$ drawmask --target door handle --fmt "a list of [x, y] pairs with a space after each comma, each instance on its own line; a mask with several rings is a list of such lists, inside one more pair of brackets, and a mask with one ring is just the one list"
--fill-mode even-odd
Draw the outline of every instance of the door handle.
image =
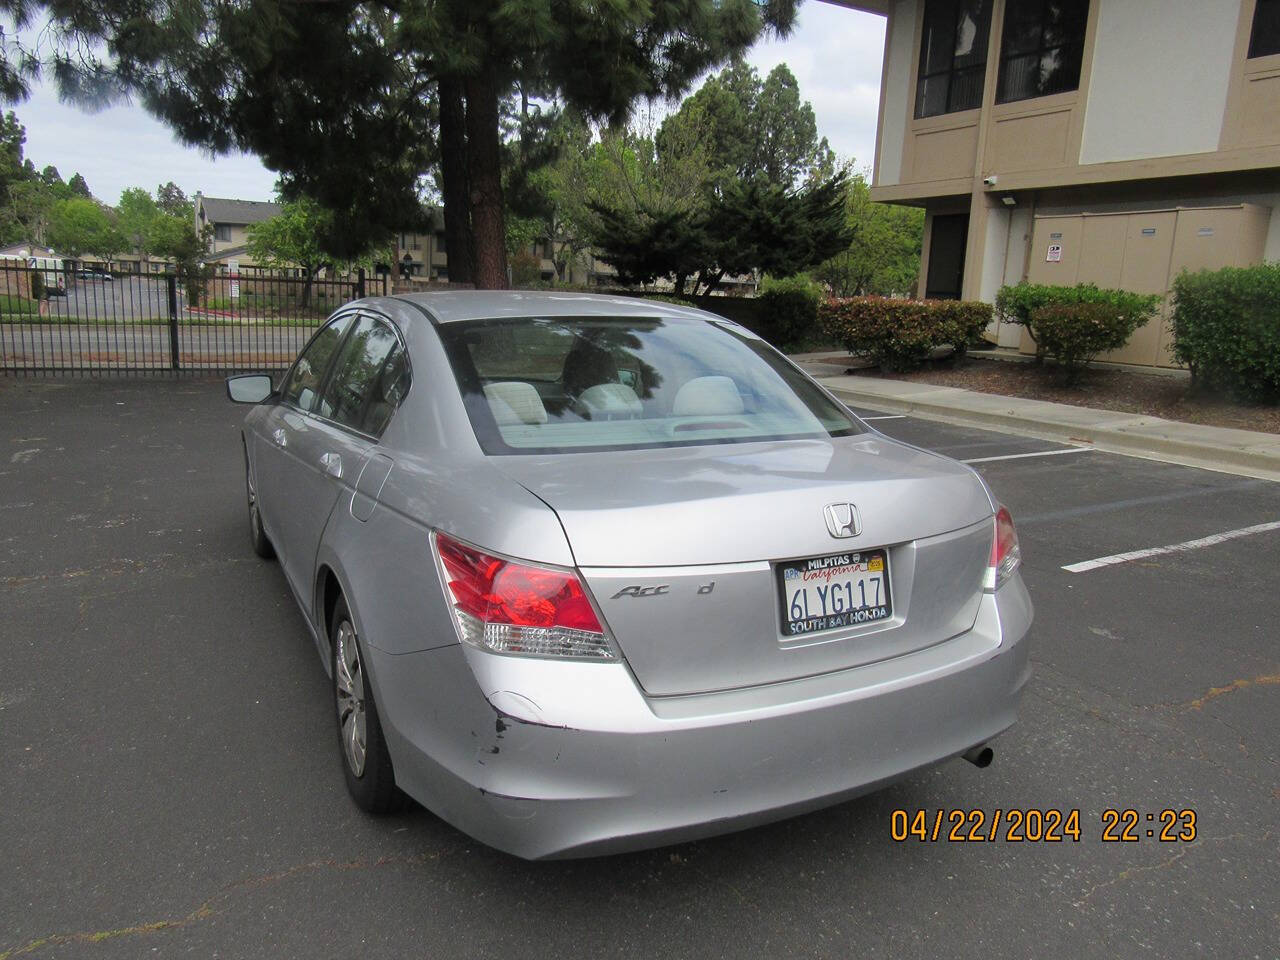
[[319, 461], [322, 471], [327, 475], [336, 479], [342, 478], [342, 461], [339, 454], [331, 452], [327, 452], [322, 455]]
[[276, 428], [272, 434], [273, 439], [277, 446], [282, 447], [287, 447], [287, 434], [283, 428]]

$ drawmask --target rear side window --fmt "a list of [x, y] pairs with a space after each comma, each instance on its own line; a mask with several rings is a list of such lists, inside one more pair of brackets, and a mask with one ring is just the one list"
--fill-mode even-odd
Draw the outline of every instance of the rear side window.
[[304, 350], [291, 370], [281, 390], [283, 399], [309, 412], [315, 408], [325, 373], [352, 319], [350, 314], [336, 318], [318, 332]]
[[394, 332], [387, 323], [368, 317], [361, 317], [345, 343], [316, 412], [340, 424], [362, 432], [378, 434], [384, 429], [407, 386], [404, 382], [405, 366], [402, 349]]

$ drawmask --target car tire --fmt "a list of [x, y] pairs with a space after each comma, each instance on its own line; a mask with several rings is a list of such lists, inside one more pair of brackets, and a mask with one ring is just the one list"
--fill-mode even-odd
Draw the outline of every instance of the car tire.
[[332, 685], [339, 746], [348, 790], [356, 805], [369, 814], [382, 815], [400, 812], [408, 806], [408, 797], [395, 785], [394, 772], [364, 663], [363, 653], [345, 598], [339, 596], [330, 622]]
[[275, 550], [263, 528], [255, 490], [252, 479], [246, 454], [246, 492], [249, 526], [249, 532], [252, 549], [260, 558], [269, 559], [275, 557]]

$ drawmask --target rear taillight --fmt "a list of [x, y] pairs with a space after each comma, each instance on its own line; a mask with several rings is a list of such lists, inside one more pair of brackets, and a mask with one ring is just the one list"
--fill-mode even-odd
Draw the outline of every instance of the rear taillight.
[[1000, 505], [995, 516], [994, 527], [994, 536], [988, 569], [984, 586], [988, 590], [998, 589], [1013, 573], [1019, 565], [1021, 560], [1020, 548], [1015, 527], [1010, 513], [1006, 507]]
[[571, 570], [529, 565], [489, 555], [474, 547], [437, 532], [435, 540], [461, 641], [483, 650], [504, 654], [599, 660], [616, 660], [613, 648], [577, 574]]

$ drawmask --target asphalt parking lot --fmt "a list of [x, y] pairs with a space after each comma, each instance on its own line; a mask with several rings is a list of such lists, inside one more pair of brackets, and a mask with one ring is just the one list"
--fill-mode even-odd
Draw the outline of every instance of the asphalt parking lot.
[[[1103, 453], [898, 417], [872, 420], [885, 433], [974, 463], [1017, 519], [1036, 616], [1032, 653], [1036, 670], [1017, 726], [995, 743], [996, 762], [984, 771], [957, 760], [845, 805], [728, 837], [609, 859], [528, 864], [482, 847], [420, 809], [390, 820], [369, 820], [347, 800], [334, 741], [326, 676], [278, 568], [249, 552], [237, 428], [244, 412], [225, 401], [220, 381], [0, 380], [0, 594], [4, 609], [0, 692], [0, 850], [0, 957], [624, 956], [629, 957], [1280, 957], [1280, 529], [1070, 572], [1062, 567], [1280, 521], [1278, 484]], [[893, 841], [893, 810], [1079, 809], [1080, 842]], [[1195, 811], [1196, 840], [1166, 844], [1148, 836], [1142, 819], [1135, 842], [1103, 842], [1104, 809]]]

